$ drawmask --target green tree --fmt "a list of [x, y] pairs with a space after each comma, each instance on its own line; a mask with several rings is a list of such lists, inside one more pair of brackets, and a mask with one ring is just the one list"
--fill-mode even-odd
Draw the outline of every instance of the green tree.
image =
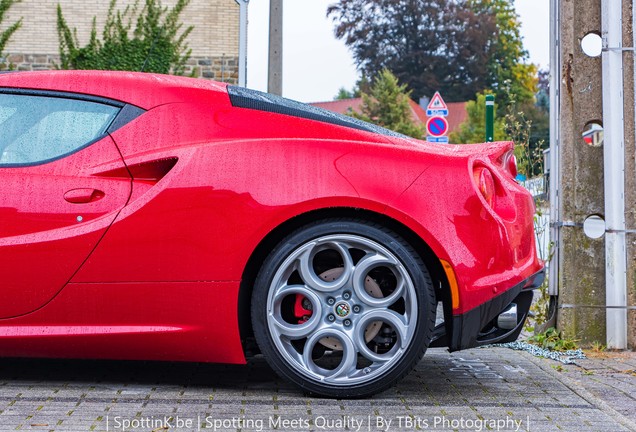
[[511, 0], [339, 0], [328, 8], [327, 15], [334, 21], [336, 37], [343, 39], [352, 52], [358, 68], [363, 74], [374, 76], [385, 68], [390, 69], [402, 83], [406, 83], [416, 97], [431, 96], [439, 90], [447, 101], [466, 101], [475, 97], [477, 93], [489, 90], [495, 94], [500, 104], [505, 107], [513, 99], [519, 103], [532, 100], [536, 91], [536, 66], [527, 63], [528, 53], [524, 50], [520, 32], [519, 18]]
[[179, 22], [179, 16], [190, 0], [178, 0], [172, 9], [164, 8], [158, 0], [146, 0], [143, 9], [139, 11], [137, 2], [132, 7], [126, 7], [123, 11], [115, 9], [117, 0], [111, 0], [108, 13], [101, 40], [97, 36], [96, 22], [94, 17], [90, 41], [86, 46], [81, 47], [75, 29], [71, 30], [64, 17], [59, 3], [57, 11], [57, 23], [61, 63], [61, 69], [80, 69], [123, 70], [183, 74], [185, 65], [191, 54], [186, 42], [187, 37], [193, 29], [193, 25], [183, 29], [183, 24]]
[[397, 78], [389, 70], [385, 69], [375, 78], [370, 88], [370, 93], [361, 92], [362, 100], [361, 113], [351, 111], [350, 114], [355, 117], [364, 121], [371, 122], [386, 128], [406, 135], [421, 139], [423, 135], [423, 128], [415, 123], [411, 115], [411, 109], [409, 105], [410, 95], [411, 92], [406, 90], [406, 85], [400, 85]]
[[[4, 57], [4, 50], [6, 45], [9, 41], [12, 35], [21, 27], [22, 23], [22, 18], [10, 25], [5, 29], [0, 32], [0, 70], [9, 67], [5, 64]], [[4, 21], [5, 15], [8, 11], [14, 4], [19, 2], [21, 0], [0, 0], [0, 24]]]
[[[468, 116], [467, 120], [460, 125], [459, 130], [452, 132], [449, 136], [449, 142], [457, 144], [480, 143], [485, 141], [485, 104], [486, 93], [479, 93], [475, 100], [467, 102], [466, 107]], [[503, 118], [497, 118], [495, 115], [494, 136], [494, 140], [497, 141], [509, 139], [505, 129], [505, 122]], [[495, 114], [497, 111], [497, 104], [495, 104]]]
[[334, 99], [334, 100], [338, 100], [354, 98], [359, 98], [363, 92], [369, 93], [370, 91], [371, 84], [366, 76], [363, 75], [361, 78], [356, 81], [356, 83], [351, 90], [346, 89], [345, 87], [341, 87], [338, 92]]
[[509, 0], [469, 0], [469, 6], [476, 14], [494, 17], [496, 25], [494, 34], [490, 41], [489, 56], [487, 64], [487, 72], [486, 87], [493, 92], [498, 102], [503, 106], [508, 106], [514, 101], [518, 104], [523, 104], [534, 99], [537, 88], [537, 66], [527, 63], [529, 53], [524, 49], [520, 31], [521, 24], [513, 3]]
[[[549, 107], [541, 92], [548, 90], [543, 88], [536, 96], [537, 102], [527, 101], [519, 105], [513, 100], [495, 120], [495, 140], [511, 140], [515, 142], [515, 154], [517, 158], [519, 173], [529, 178], [541, 174], [543, 166], [543, 153], [549, 142]], [[475, 100], [468, 102], [466, 107], [468, 114], [467, 120], [461, 124], [459, 130], [450, 134], [450, 141], [459, 144], [481, 142], [485, 141], [485, 94], [478, 94]]]
[[348, 90], [344, 87], [341, 87], [338, 91], [338, 92], [334, 98], [334, 100], [339, 100], [350, 99], [356, 97], [355, 93], [356, 89], [354, 87], [352, 90]]
[[439, 90], [447, 101], [465, 101], [486, 87], [487, 63], [489, 58], [492, 34], [496, 31], [494, 17], [485, 12], [477, 14], [469, 7], [468, 0], [339, 0], [328, 8], [327, 15], [335, 22], [335, 35], [344, 41], [351, 50], [358, 69], [365, 75], [374, 77], [385, 68], [391, 70], [401, 82], [407, 84], [416, 98], [432, 95]]

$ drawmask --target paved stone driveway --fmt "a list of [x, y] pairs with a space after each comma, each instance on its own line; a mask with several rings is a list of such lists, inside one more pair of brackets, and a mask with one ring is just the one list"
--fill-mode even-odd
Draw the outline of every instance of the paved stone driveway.
[[[493, 430], [554, 431], [633, 431], [634, 423], [595, 395], [585, 390], [575, 378], [602, 377], [584, 371], [575, 376], [573, 372], [554, 370], [558, 363], [534, 358], [526, 353], [500, 348], [488, 348], [451, 354], [441, 349], [430, 350], [416, 370], [397, 386], [375, 397], [363, 400], [343, 401], [307, 397], [275, 376], [262, 359], [256, 359], [248, 366], [232, 366], [168, 363], [42, 360], [0, 360], [0, 430], [83, 431], [150, 431], [183, 430], [233, 431], [284, 430], [292, 431], [445, 430], [470, 431]], [[624, 373], [624, 388], [636, 388], [636, 377]], [[629, 407], [629, 397], [609, 402], [627, 404], [623, 413], [636, 412], [636, 406]]]

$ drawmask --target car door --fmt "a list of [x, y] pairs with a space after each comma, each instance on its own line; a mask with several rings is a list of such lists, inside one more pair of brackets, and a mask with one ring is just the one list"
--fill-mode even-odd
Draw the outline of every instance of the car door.
[[96, 246], [130, 196], [131, 180], [117, 148], [108, 134], [108, 129], [122, 108], [122, 104], [66, 94], [0, 89], [0, 296], [0, 318], [19, 316], [40, 308], [53, 298], [66, 284]]

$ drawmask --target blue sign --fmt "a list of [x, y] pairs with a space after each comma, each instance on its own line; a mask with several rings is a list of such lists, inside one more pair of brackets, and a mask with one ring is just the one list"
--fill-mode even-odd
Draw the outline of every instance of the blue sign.
[[427, 141], [433, 143], [446, 143], [446, 145], [449, 141], [447, 136], [438, 136], [440, 137], [430, 136], [431, 135], [427, 136]]
[[438, 116], [436, 117], [430, 117], [427, 122], [426, 126], [428, 134], [432, 136], [437, 137], [445, 135], [448, 131], [448, 124], [447, 120], [443, 117]]
[[426, 111], [426, 115], [430, 117], [433, 116], [443, 116], [445, 117], [449, 115], [449, 110], [447, 109], [427, 109]]

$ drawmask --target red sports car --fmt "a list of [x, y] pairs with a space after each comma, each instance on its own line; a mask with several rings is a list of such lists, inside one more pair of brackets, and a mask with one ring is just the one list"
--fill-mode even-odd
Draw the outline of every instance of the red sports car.
[[149, 74], [118, 72], [58, 71], [0, 74], [0, 259], [2, 299], [0, 303], [0, 356], [170, 360], [245, 363], [247, 355], [262, 353], [276, 372], [311, 393], [336, 397], [358, 397], [380, 392], [407, 374], [430, 346], [445, 346], [453, 351], [517, 338], [528, 312], [533, 290], [543, 279], [543, 267], [535, 252], [532, 196], [515, 182], [516, 167], [512, 142], [445, 146], [411, 139], [367, 123], [268, 94], [215, 82]]

